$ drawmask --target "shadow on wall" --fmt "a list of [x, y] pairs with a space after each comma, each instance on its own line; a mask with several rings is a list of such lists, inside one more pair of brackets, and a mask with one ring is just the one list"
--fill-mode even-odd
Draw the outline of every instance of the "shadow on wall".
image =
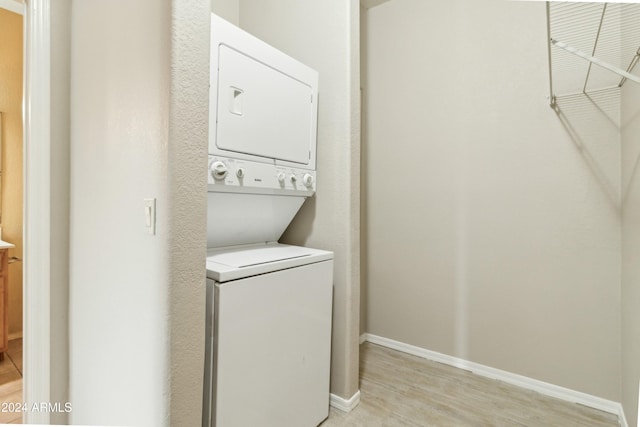
[[[626, 155], [633, 153], [633, 161], [630, 175], [627, 176], [623, 185], [622, 205], [624, 206], [627, 201], [630, 191], [634, 183], [637, 182], [636, 176], [640, 163], [640, 147], [635, 147], [635, 149], [631, 146], [625, 154]], [[635, 113], [628, 117], [621, 127], [621, 131], [624, 132], [627, 127], [632, 125], [632, 124], [640, 122], [640, 108]]]
[[615, 87], [586, 93], [582, 93], [558, 97], [553, 107], [560, 121], [574, 143], [604, 193], [617, 213], [621, 212], [619, 180], [619, 167], [620, 161], [619, 150], [612, 150], [619, 154], [612, 157], [610, 148], [611, 144], [620, 144], [620, 88]]
[[317, 193], [312, 197], [308, 198], [304, 203], [281, 237], [280, 242], [294, 245], [303, 246], [307, 245], [307, 239], [311, 236], [316, 215], [316, 199], [319, 195]]

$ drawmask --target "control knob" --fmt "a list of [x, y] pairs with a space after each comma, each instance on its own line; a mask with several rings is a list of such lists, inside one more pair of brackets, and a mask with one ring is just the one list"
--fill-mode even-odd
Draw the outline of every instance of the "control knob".
[[303, 182], [306, 187], [312, 187], [313, 183], [313, 176], [307, 173], [303, 177]]
[[225, 163], [221, 161], [215, 161], [211, 164], [210, 168], [212, 175], [215, 180], [221, 180], [225, 178], [227, 174], [228, 170], [228, 169]]
[[236, 172], [236, 176], [240, 179], [244, 178], [245, 174], [244, 168], [238, 168]]
[[293, 173], [290, 177], [290, 179], [291, 183], [295, 185], [297, 181], [297, 178]]
[[280, 183], [284, 183], [286, 176], [284, 172], [279, 172], [277, 175], [277, 179]]

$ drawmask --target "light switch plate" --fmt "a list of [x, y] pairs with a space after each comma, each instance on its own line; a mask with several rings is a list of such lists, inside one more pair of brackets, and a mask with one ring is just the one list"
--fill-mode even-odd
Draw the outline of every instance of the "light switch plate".
[[145, 226], [148, 234], [155, 235], [156, 233], [156, 198], [150, 198], [148, 199], [144, 199], [145, 221]]

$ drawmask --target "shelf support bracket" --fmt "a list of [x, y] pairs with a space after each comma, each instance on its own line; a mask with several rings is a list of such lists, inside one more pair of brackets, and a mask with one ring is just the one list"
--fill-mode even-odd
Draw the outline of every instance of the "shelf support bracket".
[[[627, 69], [628, 74], [629, 73], [633, 70], [636, 65], [640, 60], [640, 47], [639, 47], [635, 55], [632, 59]], [[618, 85], [619, 87], [623, 86], [627, 79], [627, 77], [623, 77]]]
[[[594, 57], [595, 55], [600, 36], [605, 16], [607, 7], [607, 3], [604, 3], [603, 6], [600, 21], [591, 56]], [[583, 88], [583, 93], [586, 93], [587, 86], [591, 70], [593, 63], [589, 61], [589, 66], [587, 72]]]
[[548, 0], [546, 3], [547, 33], [548, 51], [549, 84], [549, 102], [551, 107], [555, 108], [556, 104], [556, 100], [553, 89], [553, 84], [552, 61], [551, 34], [550, 11], [550, 3]]
[[577, 56], [589, 61], [594, 64], [606, 69], [619, 75], [627, 79], [635, 82], [640, 84], [640, 77], [639, 77], [592, 56], [573, 47], [572, 47], [565, 43], [554, 39], [550, 39], [552, 45], [562, 49]]

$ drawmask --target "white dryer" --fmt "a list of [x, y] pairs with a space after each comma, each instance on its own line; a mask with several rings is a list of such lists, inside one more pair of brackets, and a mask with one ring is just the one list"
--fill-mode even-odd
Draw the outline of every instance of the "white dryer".
[[203, 427], [263, 426], [268, 427], [314, 427], [328, 416], [333, 275], [333, 254], [327, 251], [280, 244], [278, 240], [306, 199], [314, 195], [316, 187], [316, 141], [318, 82], [317, 72], [212, 14], [211, 29], [210, 116], [207, 231], [207, 298], [205, 374]]

